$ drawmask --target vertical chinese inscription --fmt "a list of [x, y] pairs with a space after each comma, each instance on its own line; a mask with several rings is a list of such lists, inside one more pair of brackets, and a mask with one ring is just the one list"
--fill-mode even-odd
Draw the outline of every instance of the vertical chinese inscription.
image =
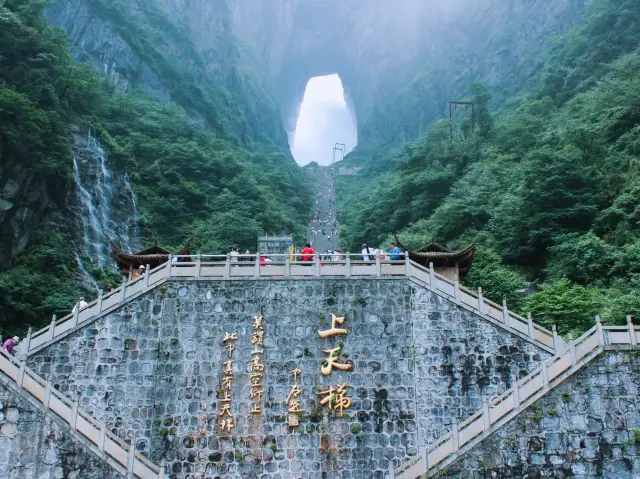
[[238, 338], [236, 333], [225, 333], [223, 339], [223, 347], [227, 354], [227, 360], [223, 362], [223, 377], [221, 381], [219, 394], [220, 398], [220, 405], [218, 413], [219, 432], [230, 432], [235, 426], [234, 418], [231, 412], [231, 387], [233, 383], [234, 376], [232, 356], [235, 349], [235, 342]]
[[[340, 411], [340, 415], [344, 416], [344, 409], [349, 409], [352, 404], [351, 400], [346, 396], [348, 387], [348, 384], [340, 384], [334, 387], [332, 385], [328, 390], [317, 393], [321, 396], [325, 396], [320, 402], [320, 406], [327, 407], [331, 411]], [[328, 355], [323, 361], [321, 365], [320, 371], [323, 376], [330, 376], [334, 369], [341, 371], [349, 371], [354, 367], [350, 364], [340, 362], [341, 345], [337, 347], [323, 350]], [[340, 327], [344, 325], [345, 317], [341, 317], [331, 314], [331, 328], [323, 331], [317, 330], [320, 338], [325, 339], [332, 336], [339, 335], [345, 335], [348, 333], [347, 329]]]
[[300, 396], [302, 391], [299, 385], [298, 377], [301, 375], [302, 371], [296, 368], [288, 372], [291, 374], [293, 383], [286, 401], [287, 407], [289, 413], [288, 420], [289, 427], [295, 427], [299, 426], [299, 418], [298, 414], [305, 412], [301, 405], [301, 401]]
[[251, 387], [249, 395], [253, 403], [253, 407], [249, 412], [252, 414], [262, 414], [262, 408], [264, 366], [263, 362], [264, 356], [263, 341], [264, 337], [263, 320], [263, 316], [253, 316], [253, 329], [251, 339], [251, 343], [253, 347], [252, 356], [249, 361], [250, 365], [249, 379]]
[[303, 372], [297, 368], [289, 372], [293, 377], [293, 383], [291, 386], [291, 390], [287, 398], [288, 412], [293, 413], [301, 413], [305, 411], [301, 407], [301, 402], [299, 398], [302, 391], [298, 384], [298, 377]]

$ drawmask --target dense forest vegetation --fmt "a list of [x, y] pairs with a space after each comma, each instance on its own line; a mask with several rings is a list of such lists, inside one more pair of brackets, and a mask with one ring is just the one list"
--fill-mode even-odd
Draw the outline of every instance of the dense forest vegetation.
[[[388, 244], [392, 232], [399, 232], [402, 243], [414, 249], [433, 239], [462, 246], [477, 240], [479, 248], [476, 263], [466, 281], [471, 286], [482, 286], [487, 296], [498, 301], [505, 296], [513, 308], [531, 312], [542, 325], [558, 324], [561, 333], [580, 332], [592, 325], [595, 313], [610, 323], [624, 321], [625, 314], [640, 315], [640, 49], [640, 11], [635, 0], [596, 0], [590, 5], [585, 23], [562, 36], [551, 40], [545, 52], [531, 67], [531, 80], [517, 96], [492, 109], [491, 91], [481, 85], [470, 85], [468, 99], [475, 103], [475, 130], [466, 111], [460, 111], [451, 125], [448, 120], [433, 124], [417, 142], [371, 152], [363, 146], [350, 155], [344, 164], [366, 166], [358, 178], [340, 179], [337, 188], [344, 246], [353, 251], [364, 241], [374, 245]], [[525, 282], [533, 282], [534, 294], [524, 295]], [[455, 139], [450, 142], [450, 125]]]
[[[67, 313], [80, 292], [74, 278], [77, 266], [70, 227], [73, 223], [64, 213], [67, 194], [73, 187], [70, 127], [76, 125], [91, 127], [109, 153], [112, 164], [121, 172], [130, 172], [141, 211], [141, 228], [145, 237], [174, 248], [191, 233], [195, 233], [195, 249], [208, 252], [228, 252], [231, 245], [254, 249], [256, 237], [260, 232], [288, 231], [300, 236], [308, 219], [312, 181], [290, 156], [282, 152], [257, 125], [256, 112], [243, 112], [234, 102], [234, 97], [213, 84], [193, 81], [189, 75], [173, 71], [171, 78], [176, 91], [189, 87], [185, 94], [193, 103], [188, 114], [181, 106], [160, 104], [140, 93], [132, 96], [117, 92], [88, 65], [72, 60], [63, 31], [49, 25], [43, 14], [44, 2], [37, 0], [0, 2], [0, 159], [4, 163], [18, 162], [25, 165], [46, 183], [51, 202], [42, 225], [34, 234], [27, 249], [10, 269], [0, 272], [0, 334], [23, 332], [25, 325], [39, 326], [51, 319], [51, 313]], [[101, 274], [95, 267], [91, 270], [103, 281], [109, 281], [109, 274]], [[145, 49], [145, 37], [141, 31], [139, 49]], [[105, 2], [117, 10], [118, 2]], [[120, 28], [133, 28], [132, 24], [122, 24]], [[158, 59], [158, 65], [170, 66]], [[154, 50], [146, 53], [158, 56]]]

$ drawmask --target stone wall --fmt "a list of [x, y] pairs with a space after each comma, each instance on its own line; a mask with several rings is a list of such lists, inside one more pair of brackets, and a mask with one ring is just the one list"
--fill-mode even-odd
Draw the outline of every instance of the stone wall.
[[638, 397], [640, 386], [640, 357], [637, 352], [609, 352], [602, 355], [492, 434], [435, 477], [477, 479], [483, 478], [504, 479], [554, 477], [632, 479], [640, 477], [640, 404]]
[[68, 426], [63, 425], [31, 404], [29, 400], [8, 385], [0, 378], [0, 479], [124, 479], [122, 475], [116, 472], [69, 433]]
[[[462, 421], [478, 408], [484, 395], [498, 394], [549, 354], [405, 279], [282, 280], [206, 281], [173, 280], [136, 299], [114, 313], [93, 322], [32, 356], [28, 365], [69, 395], [78, 395], [83, 408], [107, 423], [110, 429], [158, 462], [165, 455], [176, 478], [258, 477], [278, 479], [291, 478], [387, 477], [389, 471], [449, 429], [452, 421]], [[249, 382], [253, 315], [264, 317], [264, 348], [263, 414], [252, 414]], [[230, 395], [236, 427], [229, 433], [219, 431], [218, 417], [224, 392], [221, 385], [227, 358], [222, 339], [226, 332], [238, 333], [233, 354], [234, 380]], [[352, 406], [342, 416], [319, 405], [319, 392], [346, 383]], [[304, 410], [298, 427], [289, 427], [286, 403], [292, 382], [290, 370], [301, 369], [301, 403]], [[351, 371], [334, 371], [327, 377], [319, 372], [327, 355], [324, 350], [341, 346], [341, 361], [352, 366]], [[321, 339], [317, 331], [331, 328], [331, 314], [345, 317], [346, 334]]]
[[549, 353], [526, 341], [460, 308], [450, 301], [420, 287], [414, 286], [412, 300], [413, 336], [413, 352], [415, 356], [416, 400], [419, 424], [419, 445], [429, 444], [451, 430], [452, 421], [462, 422], [482, 407], [483, 398], [493, 398], [511, 387], [512, 382], [532, 372], [543, 359], [550, 357]]

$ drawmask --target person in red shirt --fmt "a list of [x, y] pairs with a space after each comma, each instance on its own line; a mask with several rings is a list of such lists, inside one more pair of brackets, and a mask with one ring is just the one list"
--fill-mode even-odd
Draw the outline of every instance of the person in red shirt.
[[313, 255], [316, 253], [308, 242], [305, 247], [301, 252], [301, 257], [302, 261], [312, 261], [313, 259]]

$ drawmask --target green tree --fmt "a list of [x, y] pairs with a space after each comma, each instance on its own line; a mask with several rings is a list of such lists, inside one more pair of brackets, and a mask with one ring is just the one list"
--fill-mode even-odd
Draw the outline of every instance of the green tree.
[[494, 302], [501, 303], [503, 298], [506, 299], [510, 309], [517, 310], [522, 301], [522, 296], [519, 292], [523, 287], [523, 278], [516, 272], [507, 268], [502, 264], [501, 257], [493, 251], [485, 249], [479, 248], [476, 253], [474, 262], [464, 282], [468, 286], [472, 288], [482, 287], [483, 295]]
[[599, 312], [602, 292], [598, 289], [581, 286], [571, 283], [568, 279], [564, 278], [554, 282], [543, 284], [538, 292], [528, 297], [524, 305], [524, 309], [531, 312], [536, 322], [550, 329], [555, 324], [560, 334], [572, 333], [577, 336], [594, 325], [594, 316]]

